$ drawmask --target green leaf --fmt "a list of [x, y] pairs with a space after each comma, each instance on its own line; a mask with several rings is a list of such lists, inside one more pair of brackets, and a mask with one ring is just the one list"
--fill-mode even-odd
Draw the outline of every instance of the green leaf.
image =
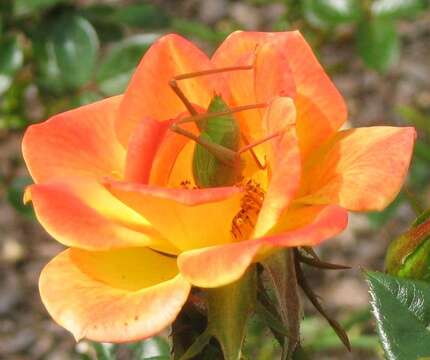
[[23, 199], [25, 188], [33, 182], [31, 178], [27, 177], [20, 177], [13, 180], [9, 185], [7, 191], [7, 198], [9, 202], [18, 212], [27, 217], [32, 218], [34, 217], [34, 212], [32, 206], [28, 205], [24, 205]]
[[97, 83], [101, 91], [108, 96], [122, 93], [130, 79], [131, 76], [143, 55], [157, 37], [154, 35], [137, 35], [122, 42], [111, 48], [104, 61], [100, 66], [96, 77]]
[[23, 51], [16, 36], [8, 36], [0, 39], [0, 94], [4, 93], [10, 86], [12, 82], [13, 77], [16, 73], [22, 66], [24, 61], [24, 56]]
[[407, 280], [376, 272], [365, 272], [370, 290], [372, 311], [377, 323], [377, 327], [381, 342], [385, 352], [386, 356], [389, 360], [402, 360], [417, 359], [420, 357], [430, 356], [430, 285], [420, 281]]
[[318, 23], [318, 21], [322, 24], [335, 25], [343, 23], [348, 23], [358, 21], [362, 16], [362, 9], [359, 0], [345, 0], [341, 1], [335, 0], [306, 0], [303, 5], [305, 11], [305, 15], [311, 23]]
[[121, 24], [146, 29], [157, 29], [167, 27], [169, 24], [169, 18], [162, 8], [151, 4], [145, 3], [140, 3], [131, 5], [119, 7], [111, 17], [115, 21]]
[[97, 35], [91, 24], [85, 18], [74, 15], [72, 16], [65, 16], [58, 19], [44, 28], [37, 38], [35, 46], [35, 54], [41, 76], [41, 80], [42, 84], [55, 91], [63, 91], [66, 89], [76, 89], [84, 85], [90, 81], [94, 72], [98, 51], [99, 44]]
[[68, 0], [14, 0], [14, 6], [13, 11], [16, 16], [22, 16], [31, 15], [37, 12], [67, 1]]
[[359, 24], [357, 32], [357, 46], [360, 55], [367, 66], [380, 72], [384, 72], [397, 61], [399, 54], [399, 41], [394, 22], [387, 19], [381, 19], [375, 18], [367, 21], [363, 21]]
[[371, 8], [371, 12], [374, 16], [390, 18], [413, 17], [417, 15], [427, 7], [426, 0], [377, 0], [373, 2]]
[[107, 42], [118, 41], [123, 38], [124, 28], [121, 24], [116, 23], [112, 18], [112, 16], [115, 12], [115, 7], [103, 4], [95, 4], [79, 10], [79, 14], [87, 19], [94, 27], [102, 43]]

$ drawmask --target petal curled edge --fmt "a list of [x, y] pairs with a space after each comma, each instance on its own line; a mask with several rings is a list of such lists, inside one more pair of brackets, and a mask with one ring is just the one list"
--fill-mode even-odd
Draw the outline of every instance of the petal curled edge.
[[116, 137], [114, 130], [114, 121], [118, 107], [122, 97], [116, 96], [57, 115], [44, 122], [30, 126], [25, 133], [22, 144], [23, 154], [27, 167], [36, 183], [43, 182], [59, 177], [74, 176], [83, 176], [96, 177], [109, 176], [117, 178], [122, 178], [125, 156], [125, 152]]
[[[233, 33], [224, 41], [213, 55], [212, 60], [216, 67], [234, 65], [237, 60], [242, 58], [247, 54], [255, 54], [268, 43], [274, 43], [284, 56], [278, 58], [277, 66], [272, 67], [272, 72], [277, 72], [281, 68], [285, 74], [292, 73], [296, 94], [294, 98], [297, 110], [297, 127], [302, 154], [305, 158], [311, 151], [319, 146], [341, 127], [347, 117], [346, 106], [342, 97], [321, 66], [307, 42], [298, 31], [273, 33], [261, 32], [244, 32], [238, 31]], [[270, 70], [269, 64], [273, 63], [273, 52], [261, 53], [260, 64], [266, 65], [266, 69]], [[263, 96], [260, 91], [267, 91], [264, 82], [265, 77], [277, 79], [278, 73], [270, 76], [267, 70], [265, 75], [260, 77], [260, 85], [255, 83], [255, 87], [260, 89], [259, 97]], [[271, 83], [280, 86], [278, 95], [291, 95], [285, 93], [285, 82]], [[273, 86], [268, 89], [273, 93]], [[286, 61], [286, 65], [281, 65]]]
[[159, 121], [148, 118], [144, 118], [136, 127], [133, 133], [130, 137], [127, 152], [125, 171], [125, 180], [132, 182], [148, 183], [150, 177], [153, 164], [155, 158], [159, 147], [166, 134], [168, 127], [171, 122], [167, 121]]
[[36, 215], [39, 221], [48, 233], [61, 243], [67, 246], [91, 250], [104, 250], [112, 248], [135, 246], [150, 246], [164, 252], [176, 253], [177, 249], [169, 243], [158, 233], [154, 230], [144, 218], [114, 197], [99, 183], [91, 179], [72, 179], [33, 185], [26, 190], [26, 200], [32, 200]]
[[203, 189], [172, 189], [149, 186], [133, 183], [126, 183], [114, 181], [105, 181], [105, 188], [119, 200], [140, 214], [165, 238], [182, 251], [195, 248], [199, 248], [232, 241], [231, 230], [231, 223], [234, 217], [240, 209], [240, 202], [242, 195], [242, 191], [236, 187], [213, 188]]
[[285, 97], [277, 97], [272, 103], [264, 115], [263, 123], [266, 136], [278, 133], [280, 134], [265, 144], [267, 149], [266, 153], [269, 165], [270, 179], [262, 207], [260, 211], [254, 232], [254, 237], [262, 237], [276, 224], [281, 214], [287, 207], [300, 185], [301, 165], [300, 151], [298, 146], [297, 137], [295, 129], [296, 113], [292, 99]]
[[[89, 252], [73, 249], [66, 250], [55, 257], [42, 271], [39, 282], [40, 294], [45, 307], [56, 322], [71, 332], [77, 340], [84, 338], [102, 342], [125, 342], [143, 339], [155, 335], [173, 322], [188, 297], [190, 286], [178, 273], [175, 261], [146, 249], [139, 248], [113, 252]], [[134, 288], [130, 288], [126, 279], [130, 276], [129, 282], [134, 284]]]
[[310, 159], [303, 176], [304, 182], [301, 192], [304, 197], [296, 201], [309, 204], [337, 204], [349, 210], [359, 211], [382, 210], [393, 200], [400, 190], [406, 176], [412, 155], [414, 142], [416, 135], [415, 129], [411, 127], [398, 128], [397, 127], [382, 127], [360, 128], [341, 131], [322, 149]]
[[[182, 135], [176, 133], [170, 130], [170, 125], [184, 116], [188, 116], [188, 113], [183, 113], [175, 119], [167, 121], [159, 121], [148, 118], [141, 121], [132, 134], [129, 141], [125, 170], [125, 181], [161, 186], [174, 187], [179, 187], [181, 183], [186, 180], [192, 182], [193, 178], [192, 173], [192, 157], [194, 146], [194, 142]], [[192, 123], [188, 123], [181, 126], [184, 129], [196, 135], [199, 134], [197, 127]], [[184, 147], [188, 148], [184, 151]]]
[[[208, 57], [190, 42], [176, 34], [169, 34], [158, 39], [145, 54], [131, 80], [122, 100], [115, 126], [118, 138], [126, 147], [130, 136], [135, 128], [143, 118], [149, 117], [158, 121], [167, 120], [175, 117], [186, 109], [178, 97], [169, 86], [169, 82], [176, 75], [198, 71], [211, 69], [212, 65]], [[212, 79], [216, 76], [203, 76], [177, 81], [189, 101], [206, 108], [213, 95]]]
[[[257, 239], [184, 252], [178, 256], [178, 266], [181, 274], [193, 285], [207, 288], [222, 286], [238, 280], [244, 273], [248, 267], [257, 257], [266, 255], [277, 248], [301, 246], [314, 246], [339, 233], [347, 226], [347, 211], [337, 206], [316, 206], [304, 211], [300, 209], [301, 213], [310, 223], [304, 224], [299, 228], [282, 230], [282, 223], [277, 229], [280, 233]], [[288, 228], [293, 224], [287, 224]]]

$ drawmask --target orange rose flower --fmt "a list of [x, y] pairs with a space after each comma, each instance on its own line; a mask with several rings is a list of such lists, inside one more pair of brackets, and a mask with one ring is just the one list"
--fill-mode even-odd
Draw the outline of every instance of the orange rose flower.
[[[397, 195], [407, 172], [415, 137], [414, 128], [379, 127], [339, 130], [347, 116], [345, 103], [299, 32], [270, 33], [236, 32], [227, 38], [210, 58], [188, 41], [177, 35], [168, 35], [161, 38], [147, 51], [124, 94], [57, 115], [47, 121], [27, 128], [23, 142], [24, 158], [35, 183], [26, 190], [25, 199], [32, 201], [38, 219], [50, 235], [69, 248], [53, 259], [43, 270], [40, 279], [40, 291], [43, 302], [54, 319], [79, 339], [85, 337], [92, 340], [113, 342], [130, 341], [152, 336], [173, 322], [187, 299], [191, 286], [219, 287], [239, 279], [250, 265], [281, 247], [314, 246], [342, 231], [347, 226], [347, 210], [356, 211], [381, 210]], [[227, 72], [181, 80], [179, 85], [189, 101], [202, 111], [207, 108], [215, 93], [220, 94], [230, 107], [267, 102], [268, 108], [243, 111], [235, 114], [244, 138], [252, 143], [277, 132], [281, 134], [257, 146], [254, 154], [244, 153], [243, 181], [235, 186], [195, 189], [192, 171], [193, 141], [169, 130], [169, 124], [185, 114], [187, 109], [168, 85], [173, 76], [185, 73], [253, 64], [253, 70]], [[257, 167], [255, 157], [268, 165], [266, 169]], [[189, 131], [197, 131], [192, 123]]]

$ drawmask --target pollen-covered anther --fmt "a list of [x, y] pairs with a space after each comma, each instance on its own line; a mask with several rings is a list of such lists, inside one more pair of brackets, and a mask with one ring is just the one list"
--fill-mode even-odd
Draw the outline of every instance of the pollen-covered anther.
[[263, 204], [265, 193], [259, 184], [252, 180], [249, 180], [244, 186], [244, 195], [241, 201], [241, 208], [232, 221], [232, 226], [231, 231], [233, 238], [237, 241], [247, 240], [251, 235], [256, 223], [258, 215]]

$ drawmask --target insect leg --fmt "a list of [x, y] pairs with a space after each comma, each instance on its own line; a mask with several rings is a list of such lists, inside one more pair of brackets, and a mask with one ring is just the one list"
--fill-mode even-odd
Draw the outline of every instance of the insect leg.
[[183, 74], [175, 76], [169, 81], [169, 85], [183, 103], [191, 115], [197, 115], [198, 113], [194, 107], [185, 95], [178, 85], [178, 81], [192, 78], [202, 76], [210, 75], [218, 73], [233, 71], [248, 70], [253, 69], [254, 65], [246, 65], [242, 66], [236, 66], [213, 69], [211, 69]]
[[255, 142], [249, 144], [239, 149], [238, 153], [240, 154], [250, 150], [255, 147], [276, 137], [281, 135], [283, 131], [279, 131], [274, 133]]
[[[260, 170], [265, 170], [267, 167], [267, 163], [263, 164], [262, 164], [258, 158], [258, 157], [253, 148], [251, 148], [249, 149], [252, 157]], [[250, 145], [250, 143], [249, 141], [243, 133], [241, 133], [241, 137], [246, 146]]]
[[217, 112], [198, 114], [192, 116], [186, 117], [177, 121], [176, 124], [181, 124], [190, 122], [194, 122], [197, 123], [206, 119], [216, 117], [233, 114], [234, 113], [249, 110], [268, 107], [266, 103], [258, 103], [256, 104], [246, 105], [230, 108], [229, 110]]
[[218, 144], [213, 143], [190, 132], [180, 126], [182, 124], [190, 122], [197, 123], [206, 119], [231, 114], [237, 112], [259, 108], [263, 108], [267, 106], [264, 102], [259, 104], [254, 104], [235, 107], [225, 111], [199, 114], [183, 118], [170, 125], [170, 130], [193, 140], [204, 147], [221, 161], [227, 164], [233, 164], [240, 157], [240, 152], [235, 152]]
[[205, 148], [209, 151], [220, 161], [228, 165], [234, 166], [235, 161], [238, 157], [238, 154], [230, 149], [220, 145], [212, 142], [206, 139], [196, 135], [189, 131], [179, 126], [179, 122], [171, 123], [170, 130], [188, 138], [194, 141]]

